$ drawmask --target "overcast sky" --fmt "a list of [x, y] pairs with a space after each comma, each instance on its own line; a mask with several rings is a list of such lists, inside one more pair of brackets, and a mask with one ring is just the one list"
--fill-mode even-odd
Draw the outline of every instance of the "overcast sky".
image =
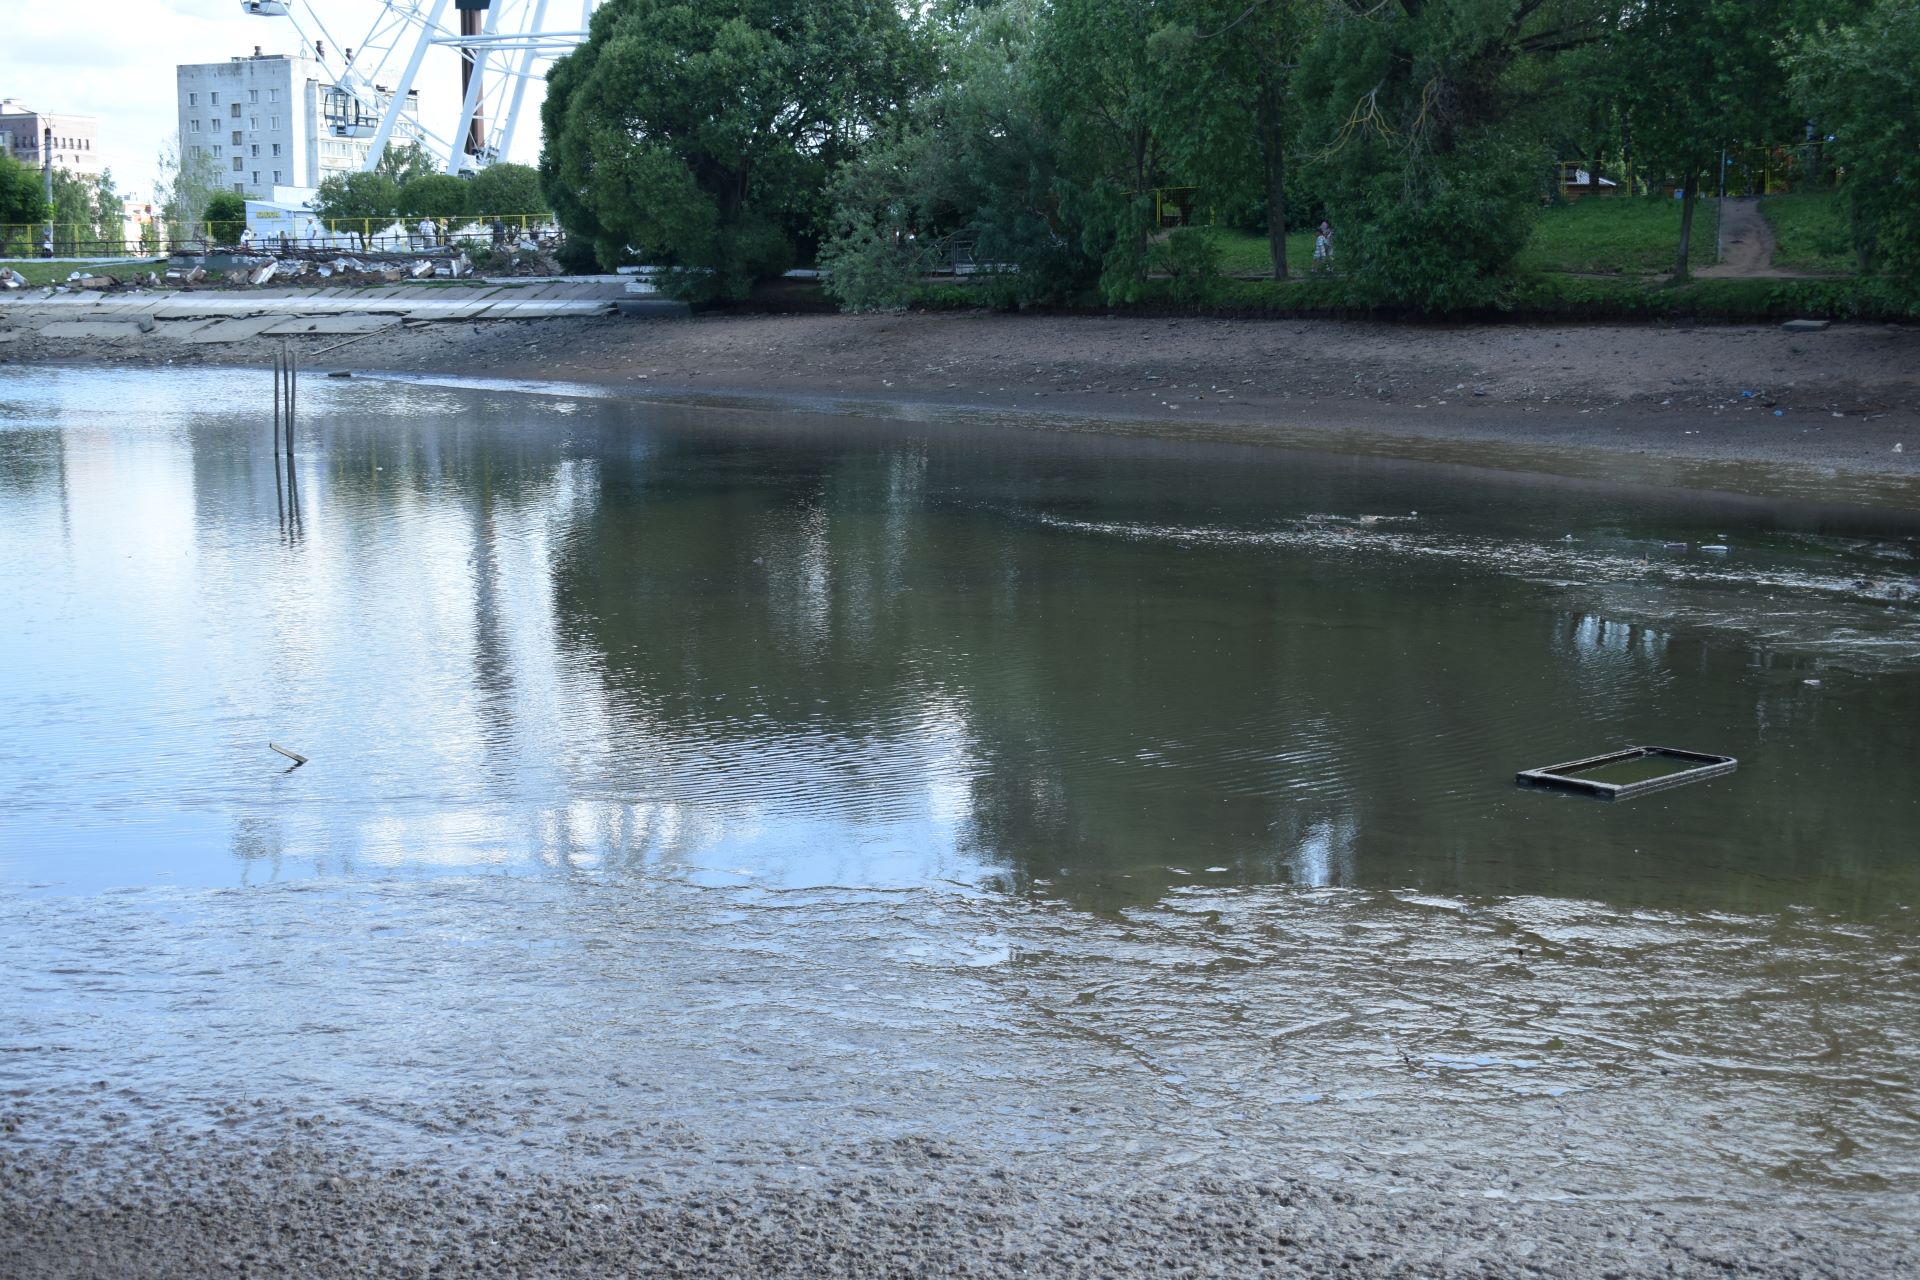
[[[15, 98], [34, 109], [94, 116], [99, 122], [99, 148], [120, 189], [129, 196], [151, 198], [158, 154], [176, 133], [175, 65], [250, 54], [257, 43], [266, 53], [299, 53], [297, 32], [287, 19], [248, 16], [237, 0], [0, 0], [0, 96]], [[425, 117], [442, 120], [441, 131], [450, 133], [459, 109], [457, 53], [445, 47], [433, 49], [418, 82]], [[346, 45], [359, 46], [381, 7], [377, 0], [318, 0], [336, 40]], [[532, 163], [539, 151], [538, 109], [544, 86], [529, 85], [511, 159]]]

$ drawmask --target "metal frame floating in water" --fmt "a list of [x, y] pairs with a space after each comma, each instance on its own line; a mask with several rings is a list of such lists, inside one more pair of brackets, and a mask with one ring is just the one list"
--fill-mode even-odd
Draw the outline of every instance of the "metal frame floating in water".
[[[1572, 791], [1603, 799], [1623, 799], [1734, 772], [1738, 760], [1730, 756], [1656, 746], [1638, 746], [1605, 754], [1519, 772], [1515, 778], [1519, 785]], [[1604, 775], [1612, 773], [1619, 780], [1611, 781]]]

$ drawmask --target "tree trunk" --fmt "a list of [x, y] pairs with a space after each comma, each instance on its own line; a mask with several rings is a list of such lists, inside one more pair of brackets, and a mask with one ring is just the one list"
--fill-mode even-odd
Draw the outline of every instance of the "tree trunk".
[[[1138, 194], [1135, 198], [1151, 201], [1151, 194], [1147, 189], [1147, 158], [1149, 139], [1147, 130], [1143, 127], [1136, 129], [1133, 142], [1134, 187]], [[1147, 248], [1152, 234], [1157, 234], [1159, 229], [1156, 224], [1150, 232], [1145, 219], [1141, 216], [1136, 206], [1133, 218], [1134, 273], [1137, 279], [1145, 279]]]
[[1258, 129], [1264, 172], [1272, 278], [1283, 281], [1289, 275], [1286, 251], [1286, 213], [1284, 155], [1285, 138], [1283, 133], [1279, 86], [1270, 73], [1260, 84], [1258, 108]]
[[1682, 283], [1690, 280], [1690, 247], [1694, 209], [1699, 197], [1697, 182], [1704, 174], [1706, 168], [1704, 164], [1690, 165], [1685, 177], [1684, 198], [1682, 204], [1682, 217], [1679, 246], [1675, 269], [1672, 279], [1674, 283]]

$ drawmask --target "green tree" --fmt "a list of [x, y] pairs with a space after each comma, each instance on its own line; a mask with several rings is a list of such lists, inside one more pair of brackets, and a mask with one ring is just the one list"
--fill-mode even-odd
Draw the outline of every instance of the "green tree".
[[464, 216], [469, 210], [470, 187], [468, 180], [442, 173], [425, 175], [411, 180], [397, 191], [395, 208], [398, 213], [409, 220], [417, 218], [454, 219]]
[[509, 163], [497, 163], [480, 170], [470, 181], [469, 209], [473, 214], [485, 216], [541, 213], [546, 211], [546, 202], [540, 188], [538, 171], [531, 166]]
[[1185, 0], [1161, 8], [1174, 19], [1154, 34], [1153, 51], [1162, 60], [1158, 95], [1164, 143], [1181, 178], [1197, 185], [1207, 203], [1226, 206], [1258, 205], [1267, 229], [1273, 279], [1286, 279], [1287, 169], [1296, 129], [1293, 78], [1301, 54], [1326, 12], [1316, 0]]
[[105, 253], [117, 247], [122, 236], [123, 213], [121, 200], [109, 171], [89, 176], [58, 168], [52, 175], [56, 252], [64, 256]]
[[543, 109], [544, 143], [540, 172], [549, 203], [570, 235], [591, 242], [602, 264], [612, 266], [636, 250], [668, 267], [667, 289], [688, 298], [742, 298], [756, 280], [780, 274], [824, 230], [828, 176], [900, 108], [927, 74], [923, 50], [897, 6], [862, 0], [613, 0], [594, 14], [587, 43], [554, 64]]
[[1920, 7], [1911, 0], [1880, 0], [1855, 22], [1831, 28], [1823, 24], [1795, 38], [1789, 45], [1793, 88], [1822, 135], [1831, 135], [1828, 153], [1845, 172], [1839, 195], [1849, 213], [1855, 245], [1864, 270], [1886, 273], [1920, 289]]
[[1673, 173], [1685, 195], [1673, 279], [1687, 280], [1696, 207], [1715, 189], [1722, 147], [1773, 142], [1790, 130], [1786, 76], [1777, 51], [1794, 9], [1793, 0], [1639, 0], [1621, 11], [1616, 61], [1635, 148], [1642, 163]]
[[211, 158], [201, 149], [176, 145], [164, 148], [157, 161], [158, 176], [154, 192], [156, 204], [160, 207], [170, 240], [183, 245], [199, 238], [204, 230], [206, 205], [214, 193], [221, 190], [221, 176]]
[[444, 173], [444, 167], [419, 141], [389, 142], [376, 165], [374, 171], [392, 180], [397, 187], [403, 187], [414, 180], [432, 175]]
[[359, 235], [364, 248], [373, 234], [396, 219], [400, 190], [389, 176], [378, 172], [357, 171], [332, 176], [322, 181], [311, 204], [314, 214], [331, 230], [347, 231]]
[[952, 256], [985, 275], [984, 289], [998, 304], [1018, 306], [1052, 300], [1088, 285], [1097, 273], [1100, 259], [1085, 252], [1078, 228], [1061, 206], [1060, 139], [1034, 74], [1033, 55], [1047, 12], [1043, 0], [1004, 0], [994, 4], [940, 13], [928, 36], [943, 76], [841, 170], [834, 184], [834, 235], [819, 257], [830, 273], [827, 289], [844, 307], [859, 310], [903, 305], [925, 271]]
[[1548, 141], [1564, 85], [1558, 66], [1565, 55], [1602, 38], [1609, 7], [1595, 0], [1343, 0], [1303, 56], [1296, 86], [1298, 101], [1315, 104], [1303, 131], [1310, 148], [1309, 168], [1339, 233], [1341, 259], [1361, 296], [1379, 304], [1435, 310], [1485, 304], [1497, 292], [1528, 235], [1552, 157]]
[[10, 253], [24, 252], [38, 240], [37, 226], [45, 221], [49, 210], [44, 202], [41, 174], [7, 155], [0, 154], [0, 249]]
[[239, 243], [246, 222], [246, 199], [239, 192], [221, 191], [212, 194], [206, 205], [205, 216], [208, 236], [215, 244], [232, 245]]

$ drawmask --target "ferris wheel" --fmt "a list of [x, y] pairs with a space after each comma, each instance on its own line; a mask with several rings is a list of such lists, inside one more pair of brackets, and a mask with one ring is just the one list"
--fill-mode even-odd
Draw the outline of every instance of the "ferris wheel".
[[[287, 22], [297, 35], [300, 54], [320, 62], [333, 79], [324, 89], [325, 125], [336, 136], [371, 140], [364, 168], [374, 169], [391, 140], [418, 141], [452, 173], [477, 170], [509, 156], [529, 82], [542, 80], [554, 60], [585, 41], [591, 15], [603, 0], [377, 0], [370, 26], [338, 32], [340, 6], [327, 0], [239, 0], [244, 14]], [[459, 58], [462, 97], [458, 117], [419, 112], [412, 96], [428, 58]]]

